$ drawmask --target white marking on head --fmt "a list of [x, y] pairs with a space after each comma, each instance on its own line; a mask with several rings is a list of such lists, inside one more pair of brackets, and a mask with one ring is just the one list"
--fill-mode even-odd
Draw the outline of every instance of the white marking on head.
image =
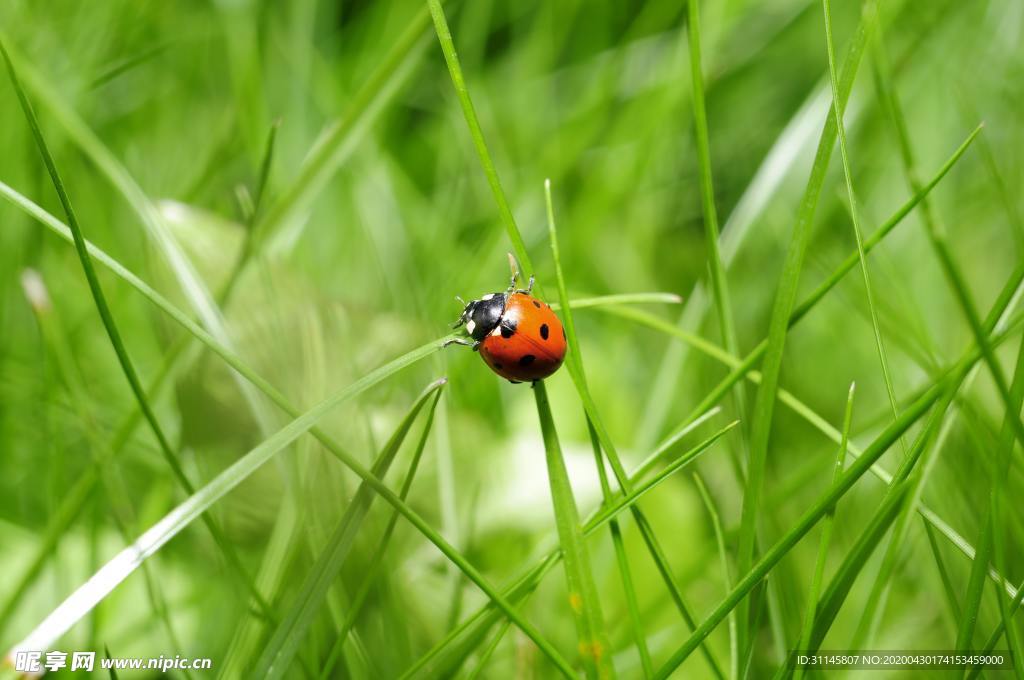
[[466, 328], [469, 333], [472, 334], [476, 326], [475, 321], [471, 320], [466, 324]]
[[501, 334], [501, 329], [500, 325], [493, 328], [495, 329], [491, 331], [490, 335], [495, 336], [497, 336]]
[[494, 295], [493, 293], [490, 293], [483, 295], [481, 299], [482, 301], [486, 301], [491, 299], [495, 296]]

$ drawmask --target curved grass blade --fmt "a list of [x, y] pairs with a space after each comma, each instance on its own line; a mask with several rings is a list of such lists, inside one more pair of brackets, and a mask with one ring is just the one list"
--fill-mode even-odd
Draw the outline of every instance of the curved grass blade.
[[[3, 57], [12, 83], [35, 142], [67, 218], [69, 229], [93, 299], [109, 340], [139, 408], [157, 441], [162, 455], [171, 470], [176, 481], [190, 495], [196, 490], [185, 474], [147, 398], [107, 302], [89, 254], [84, 236], [58, 170], [43, 136], [31, 104], [24, 91], [4, 43], [0, 40], [0, 53]], [[203, 513], [202, 518], [231, 569], [237, 573], [265, 615], [270, 615], [269, 607], [256, 588], [240, 559], [227, 541], [219, 527], [210, 515]]]
[[[364, 519], [375, 497], [366, 482], [360, 485], [333, 534], [310, 570], [298, 594], [265, 647], [255, 666], [257, 677], [279, 678], [291, 670], [291, 663], [309, 627], [320, 610], [329, 589], [342, 568]], [[430, 397], [434, 397], [430, 410], [432, 414], [445, 381], [441, 380], [430, 385], [417, 399], [379, 454], [370, 472], [379, 479], [384, 478], [419, 413]]]
[[[608, 459], [622, 492], [628, 495], [631, 491], [629, 480], [616, 449], [607, 432], [588, 387], [582, 361], [581, 351], [571, 310], [565, 310], [563, 321], [568, 345], [567, 366], [587, 416]], [[631, 511], [651, 556], [669, 590], [673, 600], [688, 626], [692, 629], [696, 623], [683, 596], [682, 590], [676, 582], [663, 550], [642, 510], [635, 506]], [[560, 300], [567, 306], [568, 296], [560, 257], [552, 203], [550, 180], [545, 181], [545, 196], [549, 235]], [[724, 677], [719, 664], [708, 647], [702, 645], [702, 652], [713, 672], [720, 679]]]
[[[112, 451], [104, 440], [95, 416], [86, 405], [91, 403], [85, 378], [76, 362], [59, 314], [55, 313], [42, 277], [36, 272], [27, 269], [20, 278], [37, 320], [44, 344], [53, 356], [60, 380], [68, 392], [69, 399], [90, 443], [90, 452], [94, 468], [101, 471], [105, 460], [111, 457]], [[103, 476], [104, 491], [108, 500], [110, 515], [120, 535], [126, 543], [131, 541], [132, 511], [127, 502], [130, 496], [123, 479], [116, 474]], [[169, 615], [166, 600], [153, 573], [156, 565], [143, 564], [143, 574], [146, 593], [153, 613], [163, 627], [169, 642], [176, 648], [181, 648]], [[33, 567], [26, 574], [31, 577], [41, 571], [43, 561], [33, 561]], [[63, 523], [63, 507], [57, 511], [62, 531], [71, 522]], [[58, 543], [56, 536], [50, 548], [55, 547]], [[48, 557], [56, 553], [46, 552], [43, 556]], [[26, 587], [32, 580], [25, 580]]]
[[[392, 511], [379, 544], [368, 564], [365, 577], [357, 590], [330, 652], [319, 677], [323, 680], [329, 678], [342, 651], [345, 641], [369, 594], [385, 554], [398, 519], [398, 512]], [[410, 491], [421, 461], [428, 437], [431, 431], [440, 395], [439, 391], [429, 410], [419, 439], [398, 497], [405, 502]]]
[[[119, 553], [51, 613], [10, 654], [19, 650], [47, 649], [62, 635], [136, 569], [142, 562], [188, 526], [216, 502], [248, 477], [278, 452], [312, 427], [337, 405], [375, 385], [401, 368], [436, 351], [437, 343], [429, 343], [379, 368], [314, 406], [245, 455], [192, 495], [144, 533], [136, 542]], [[368, 478], [372, 475], [360, 467]]]
[[587, 547], [584, 541], [578, 512], [554, 424], [544, 382], [538, 380], [533, 386], [545, 449], [545, 455], [558, 536], [562, 551], [567, 583], [569, 604], [575, 618], [579, 642], [579, 650], [587, 677], [606, 678], [615, 676], [611, 662], [611, 649], [604, 627], [599, 599]]

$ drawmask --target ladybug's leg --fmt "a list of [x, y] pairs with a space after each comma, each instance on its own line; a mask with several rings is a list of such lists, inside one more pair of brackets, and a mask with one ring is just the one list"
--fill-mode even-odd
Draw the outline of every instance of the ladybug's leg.
[[442, 348], [455, 344], [467, 346], [472, 346], [475, 351], [480, 342], [472, 343], [465, 339], [461, 338], [453, 338], [448, 340], [443, 344]]

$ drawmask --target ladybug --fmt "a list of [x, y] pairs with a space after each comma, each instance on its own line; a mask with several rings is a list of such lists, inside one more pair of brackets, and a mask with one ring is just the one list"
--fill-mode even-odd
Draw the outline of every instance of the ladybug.
[[531, 275], [527, 289], [516, 289], [517, 274], [512, 276], [512, 283], [506, 291], [487, 294], [466, 304], [458, 320], [453, 325], [453, 329], [464, 325], [473, 342], [458, 338], [448, 342], [472, 346], [494, 372], [513, 383], [532, 382], [546, 378], [554, 373], [562, 365], [567, 347], [565, 331], [560, 320], [546, 303], [531, 295], [534, 279]]

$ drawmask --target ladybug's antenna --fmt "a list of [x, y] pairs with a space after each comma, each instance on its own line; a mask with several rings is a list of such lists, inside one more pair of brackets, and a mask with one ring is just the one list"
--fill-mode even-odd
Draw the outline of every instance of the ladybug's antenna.
[[509, 252], [507, 254], [510, 267], [512, 275], [512, 279], [513, 287], [520, 277], [520, 271], [518, 263], [513, 253]]
[[520, 272], [516, 258], [510, 251], [507, 254], [512, 274], [510, 284], [508, 290], [508, 295], [515, 291], [518, 282], [520, 278]]
[[464, 308], [466, 305], [465, 301], [458, 295], [455, 295], [455, 298]]

